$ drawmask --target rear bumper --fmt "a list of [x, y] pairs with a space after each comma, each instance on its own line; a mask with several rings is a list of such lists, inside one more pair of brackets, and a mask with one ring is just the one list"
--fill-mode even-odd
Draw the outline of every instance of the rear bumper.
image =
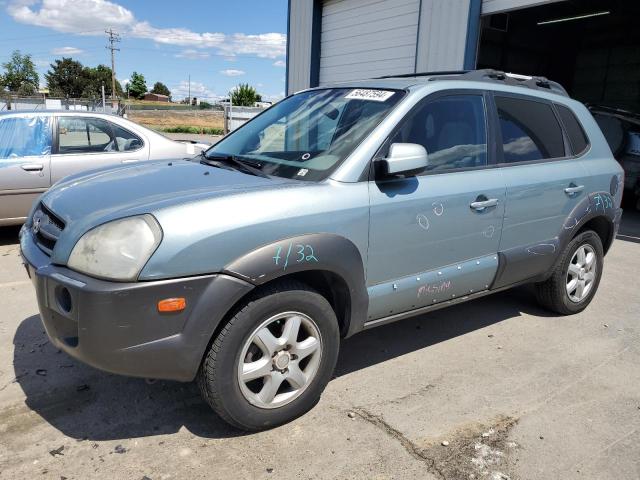
[[[100, 369], [121, 375], [188, 381], [193, 380], [214, 331], [231, 307], [251, 289], [252, 285], [234, 277], [219, 274], [149, 282], [118, 283], [94, 279], [60, 266], [52, 265], [49, 258], [34, 243], [28, 230], [24, 229], [20, 233], [21, 253], [29, 275], [35, 287], [40, 314], [47, 334], [55, 346], [81, 361]], [[162, 314], [157, 311], [157, 302], [163, 298], [185, 297], [187, 308], [181, 312]]]

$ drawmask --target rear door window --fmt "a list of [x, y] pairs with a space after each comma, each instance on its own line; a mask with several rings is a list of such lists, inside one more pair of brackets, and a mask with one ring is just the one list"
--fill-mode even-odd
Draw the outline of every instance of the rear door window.
[[117, 151], [117, 143], [110, 123], [101, 119], [86, 117], [78, 117], [62, 116], [58, 118], [58, 154], [65, 154], [88, 153], [98, 153], [113, 152]]
[[584, 152], [587, 148], [589, 144], [589, 141], [580, 123], [574, 113], [567, 107], [562, 105], [556, 104], [557, 110], [563, 123], [572, 147], [574, 155], [578, 155]]
[[561, 158], [565, 156], [564, 138], [561, 127], [550, 104], [543, 102], [519, 98], [496, 96], [495, 98], [502, 137], [503, 157], [504, 163], [514, 163], [557, 158]]

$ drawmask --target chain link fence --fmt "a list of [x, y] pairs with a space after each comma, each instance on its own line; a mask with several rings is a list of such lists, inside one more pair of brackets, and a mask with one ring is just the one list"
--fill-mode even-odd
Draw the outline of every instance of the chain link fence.
[[86, 99], [78, 98], [80, 99], [41, 97], [29, 97], [5, 96], [0, 98], [0, 112], [13, 111], [33, 111], [56, 110], [86, 111], [113, 114], [121, 114], [119, 107], [112, 107], [111, 102], [107, 102], [103, 107], [102, 100]]

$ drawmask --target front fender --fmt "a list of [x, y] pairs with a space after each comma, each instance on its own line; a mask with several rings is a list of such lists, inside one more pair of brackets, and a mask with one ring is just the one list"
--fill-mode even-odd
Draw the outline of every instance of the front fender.
[[362, 329], [366, 318], [368, 307], [368, 296], [366, 286], [363, 261], [359, 251], [353, 242], [339, 235], [327, 233], [315, 233], [287, 238], [265, 245], [246, 254], [225, 266], [223, 273], [237, 277], [258, 286], [282, 277], [301, 272], [313, 271], [333, 273], [343, 279], [349, 290], [349, 328], [346, 335], [348, 336]]

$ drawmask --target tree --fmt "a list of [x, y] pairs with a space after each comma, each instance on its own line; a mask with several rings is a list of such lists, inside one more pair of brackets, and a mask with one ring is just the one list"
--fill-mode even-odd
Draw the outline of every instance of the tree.
[[[85, 67], [83, 74], [86, 80], [86, 84], [82, 96], [88, 98], [102, 97], [102, 87], [104, 84], [105, 90], [105, 96], [110, 98], [112, 91], [111, 72], [111, 68], [104, 65], [99, 65], [96, 67]], [[123, 91], [119, 81], [116, 80], [115, 84], [116, 90], [116, 96], [120, 97], [123, 96]]]
[[156, 82], [153, 87], [150, 93], [162, 95], [165, 95], [169, 97], [171, 96], [171, 93], [169, 89], [166, 85], [161, 82]]
[[235, 106], [253, 106], [256, 102], [261, 100], [261, 96], [257, 92], [254, 87], [252, 87], [248, 84], [240, 84], [230, 92], [232, 104]]
[[64, 56], [61, 60], [57, 59], [50, 65], [50, 69], [45, 75], [51, 96], [78, 98], [82, 96], [88, 83], [87, 75], [85, 67], [79, 62]]
[[139, 99], [143, 98], [147, 91], [147, 87], [145, 79], [143, 75], [138, 73], [134, 71], [131, 76], [130, 81], [128, 85], [128, 89], [131, 96]]
[[12, 52], [9, 62], [1, 64], [5, 71], [0, 82], [2, 86], [12, 92], [23, 94], [33, 94], [39, 86], [39, 77], [36, 71], [31, 55], [28, 54], [22, 55], [18, 49]]

